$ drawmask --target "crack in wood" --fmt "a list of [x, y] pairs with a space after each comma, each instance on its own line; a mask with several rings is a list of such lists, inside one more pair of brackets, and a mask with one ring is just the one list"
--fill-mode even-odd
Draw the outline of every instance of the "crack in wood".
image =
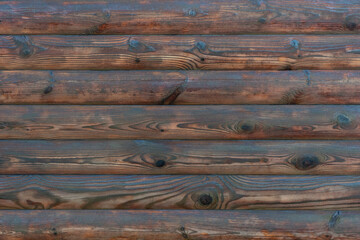
[[328, 229], [330, 230], [334, 229], [336, 225], [337, 225], [340, 220], [341, 212], [339, 211], [335, 211], [332, 216], [331, 216], [329, 221], [328, 224]]
[[187, 76], [186, 78], [176, 89], [171, 92], [168, 96], [161, 100], [160, 104], [163, 105], [169, 105], [173, 104], [180, 95], [181, 94], [186, 90], [186, 87], [188, 83], [189, 79]]

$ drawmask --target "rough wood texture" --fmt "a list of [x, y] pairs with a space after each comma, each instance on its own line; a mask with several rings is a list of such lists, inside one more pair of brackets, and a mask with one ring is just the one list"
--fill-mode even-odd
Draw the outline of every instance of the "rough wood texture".
[[49, 1], [45, 0], [30, 1], [26, 0], [12, 0], [3, 2], [0, 6], [0, 34], [229, 34], [252, 33], [353, 33], [359, 32], [360, 20], [359, 14], [360, 4], [358, 0], [338, 0], [334, 1], [326, 0], [230, 0], [225, 1], [217, 0], [213, 1], [203, 0], [153, 0], [149, 1], [135, 0], [72, 0], [68, 1], [56, 0]]
[[85, 69], [100, 70], [123, 69], [127, 70], [136, 69], [178, 69], [189, 70], [193, 69], [236, 70], [275, 70], [318, 69], [322, 70], [341, 69], [360, 69], [360, 35], [328, 35], [306, 36], [299, 35], [289, 36], [285, 35], [269, 36], [265, 35], [257, 36], [252, 35], [230, 36], [27, 36], [15, 35], [13, 36], [0, 36], [0, 69], [9, 70], [21, 69], [66, 70], [80, 70]]
[[360, 175], [360, 141], [209, 141], [157, 140], [140, 140], [76, 141], [12, 140], [1, 140], [0, 145], [0, 174], [299, 174]]
[[7, 104], [360, 104], [360, 71], [311, 71], [307, 70], [299, 71], [170, 71], [31, 71], [24, 70], [22, 71], [0, 71], [0, 104]]
[[235, 175], [157, 175], [153, 176], [147, 175], [0, 175], [0, 209], [200, 209], [206, 210], [211, 209], [322, 209], [343, 210], [347, 209], [360, 210], [360, 176], [287, 176], [279, 175], [267, 176]]
[[118, 240], [122, 239], [133, 240], [141, 239], [148, 240], [185, 240], [189, 239], [206, 240], [210, 239], [215, 240], [261, 239], [276, 240], [327, 240], [331, 239], [344, 240], [359, 240], [360, 232], [358, 225], [360, 221], [360, 213], [356, 211], [244, 211], [195, 211], [166, 210], [160, 211], [153, 210], [143, 211], [120, 210], [109, 211], [101, 210], [85, 211], [77, 211], [55, 210], [41, 211], [36, 210], [30, 211], [10, 211], [0, 211], [1, 226], [0, 233], [0, 239], [14, 240], [45, 239], [63, 239], [70, 240], [95, 239]]
[[312, 106], [296, 105], [292, 106], [284, 105], [280, 107], [267, 105], [241, 106], [230, 105], [182, 106], [95, 106], [32, 105], [28, 106], [0, 105], [0, 139], [360, 139], [360, 105], [322, 105]]

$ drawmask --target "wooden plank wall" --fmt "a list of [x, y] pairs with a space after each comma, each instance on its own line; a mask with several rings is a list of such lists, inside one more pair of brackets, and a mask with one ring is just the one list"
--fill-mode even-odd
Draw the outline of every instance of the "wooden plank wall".
[[165, 240], [212, 239], [217, 240], [258, 239], [360, 240], [360, 62], [360, 2], [355, 0], [118, 0], [8, 0], [0, 3], [0, 240], [74, 239]]

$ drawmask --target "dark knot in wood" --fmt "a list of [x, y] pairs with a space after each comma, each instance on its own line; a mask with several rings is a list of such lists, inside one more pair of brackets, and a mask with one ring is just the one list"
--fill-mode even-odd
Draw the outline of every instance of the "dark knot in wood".
[[141, 42], [135, 39], [131, 39], [131, 37], [128, 42], [128, 50], [132, 52], [139, 53], [154, 52], [155, 50], [155, 48], [151, 46]]
[[31, 49], [27, 47], [25, 47], [21, 49], [20, 54], [21, 56], [25, 58], [29, 57], [32, 53]]
[[158, 160], [155, 162], [155, 166], [159, 168], [161, 168], [165, 166], [166, 164], [167, 163], [163, 160]]
[[343, 114], [338, 114], [336, 118], [336, 126], [335, 124], [334, 128], [349, 129], [353, 129], [357, 127], [356, 125], [357, 124], [353, 122], [351, 118]]
[[241, 124], [241, 129], [244, 131], [249, 131], [253, 130], [253, 126], [252, 126], [248, 124], [243, 124], [242, 126]]
[[188, 16], [194, 17], [198, 14], [197, 13], [196, 9], [189, 9], [186, 13], [185, 15]]
[[25, 58], [30, 57], [34, 52], [34, 47], [32, 43], [30, 38], [27, 36], [13, 36], [14, 41], [17, 47], [20, 49], [19, 52], [20, 57]]
[[350, 30], [350, 31], [354, 31], [357, 27], [357, 24], [353, 22], [346, 22], [345, 24], [346, 28]]
[[53, 86], [49, 85], [51, 86], [48, 86], [45, 88], [43, 92], [45, 93], [43, 94], [47, 94], [51, 92], [52, 92], [53, 88]]
[[211, 196], [208, 194], [202, 194], [201, 196], [200, 194], [199, 200], [200, 204], [206, 206], [211, 204], [213, 200]]
[[202, 41], [198, 41], [195, 46], [196, 46], [197, 49], [201, 51], [205, 51], [207, 47], [207, 44], [206, 43]]
[[249, 133], [253, 132], [255, 129], [255, 124], [254, 124], [250, 122], [246, 122], [244, 123], [240, 123], [235, 126], [235, 130], [240, 133], [242, 132]]
[[258, 19], [258, 22], [262, 24], [265, 24], [266, 22], [266, 18], [264, 17], [262, 17]]
[[297, 40], [291, 40], [290, 45], [297, 50], [300, 49], [300, 42]]
[[353, 14], [349, 14], [351, 15], [346, 16], [344, 25], [346, 26], [344, 27], [351, 31], [353, 31], [357, 29], [360, 17], [359, 19], [358, 15]]
[[296, 159], [294, 164], [297, 169], [302, 170], [308, 170], [313, 168], [317, 166], [320, 162], [318, 157], [313, 155], [305, 155]]
[[52, 228], [53, 235], [56, 236], [58, 235], [56, 228]]
[[342, 114], [341, 114], [337, 116], [337, 120], [339, 124], [346, 126], [350, 124], [351, 124], [351, 120], [346, 116]]

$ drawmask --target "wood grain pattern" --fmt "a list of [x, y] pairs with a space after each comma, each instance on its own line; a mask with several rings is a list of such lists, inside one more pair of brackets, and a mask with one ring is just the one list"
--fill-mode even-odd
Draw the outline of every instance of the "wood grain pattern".
[[0, 104], [7, 104], [150, 104], [271, 104], [360, 104], [360, 71], [311, 71], [307, 70], [299, 71], [170, 71], [42, 71], [21, 70], [23, 71], [0, 71]]
[[311, 36], [295, 35], [291, 36], [285, 35], [270, 36], [266, 35], [256, 36], [252, 35], [230, 36], [99, 36], [29, 36], [15, 35], [13, 36], [0, 36], [0, 69], [7, 70], [25, 69], [44, 70], [104, 70], [121, 69], [125, 70], [152, 69], [178, 69], [189, 70], [198, 69], [231, 70], [294, 70], [299, 69], [340, 70], [344, 69], [351, 70], [360, 69], [360, 35], [319, 35]]
[[284, 105], [280, 107], [275, 105], [251, 105], [245, 106], [229, 105], [183, 106], [99, 106], [27, 105], [0, 105], [0, 139], [360, 139], [360, 105], [318, 105], [314, 106], [298, 105]]
[[0, 145], [0, 174], [299, 174], [360, 175], [360, 141], [254, 141], [217, 141], [151, 140], [128, 140], [88, 141], [82, 140], [76, 141], [14, 140], [1, 140]]
[[204, 210], [213, 209], [289, 209], [360, 210], [360, 176], [293, 176], [275, 175], [269, 176], [231, 175], [95, 175], [0, 175], [0, 209], [200, 209]]
[[71, 0], [67, 1], [55, 0], [50, 1], [42, 0], [29, 1], [25, 0], [11, 0], [2, 2], [0, 6], [0, 34], [229, 34], [252, 33], [346, 33], [359, 32], [360, 14], [359, 16], [360, 3], [356, 0], [338, 0], [334, 1], [328, 0], [230, 0], [224, 1], [218, 0], [176, 0], [172, 1], [154, 0], [149, 1], [135, 0], [130, 1], [122, 0]]
[[90, 211], [84, 210], [80, 211], [54, 210], [43, 211], [35, 210], [30, 211], [18, 210], [0, 211], [1, 226], [0, 233], [0, 239], [14, 240], [45, 239], [62, 239], [71, 240], [94, 239], [118, 240], [122, 239], [133, 240], [141, 239], [148, 240], [156, 239], [161, 240], [185, 240], [189, 239], [206, 240], [236, 240], [240, 239], [255, 240], [263, 239], [276, 240], [327, 240], [331, 239], [344, 240], [356, 240], [360, 238], [360, 231], [358, 225], [360, 218], [359, 211], [245, 211], [214, 211], [148, 210], [143, 211], [119, 210], [94, 210]]

